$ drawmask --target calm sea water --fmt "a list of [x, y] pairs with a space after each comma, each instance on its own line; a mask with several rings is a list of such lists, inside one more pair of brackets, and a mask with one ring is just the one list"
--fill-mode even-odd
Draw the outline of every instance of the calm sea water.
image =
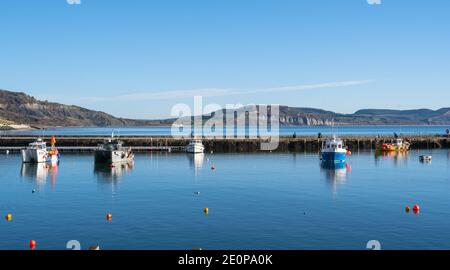
[[[87, 135], [109, 136], [113, 132], [125, 136], [166, 136], [171, 135], [171, 127], [162, 126], [164, 127], [132, 127], [110, 128], [52, 128], [44, 130], [18, 131], [6, 131], [0, 132], [0, 135], [33, 135], [38, 136], [51, 135], [55, 135], [59, 136], [64, 135]], [[335, 132], [342, 135], [392, 135], [394, 132], [399, 134], [410, 135], [410, 134], [425, 135], [445, 134], [447, 126], [347, 126], [343, 127], [335, 127]], [[303, 135], [315, 135], [320, 132], [323, 134], [329, 134], [333, 130], [329, 127], [321, 126], [299, 126], [297, 127], [280, 127], [279, 132], [280, 135], [290, 136], [295, 133], [300, 136]], [[187, 137], [191, 133], [186, 129], [178, 132], [184, 132]], [[212, 133], [205, 130], [204, 134], [208, 135]], [[241, 134], [245, 134], [246, 130], [240, 130]], [[202, 132], [195, 132], [199, 134]]]
[[[27, 249], [29, 240], [37, 240], [37, 249], [64, 249], [68, 240], [80, 240], [83, 250], [95, 244], [104, 249], [189, 249], [196, 247], [204, 249], [365, 249], [368, 240], [380, 240], [383, 249], [450, 249], [450, 151], [439, 150], [431, 152], [412, 152], [408, 155], [377, 156], [368, 152], [353, 154], [346, 167], [337, 170], [320, 167], [318, 154], [219, 154], [194, 156], [185, 154], [138, 154], [134, 163], [113, 168], [95, 165], [92, 155], [64, 155], [58, 167], [22, 165], [19, 155], [0, 155], [0, 249]], [[421, 207], [421, 214], [405, 213], [404, 207], [418, 203]], [[434, 158], [432, 163], [419, 163], [419, 154], [432, 153]], [[8, 223], [3, 217], [9, 212], [14, 219]], [[109, 211], [114, 219], [109, 223], [105, 217]], [[203, 207], [209, 207], [209, 215], [203, 213]]]

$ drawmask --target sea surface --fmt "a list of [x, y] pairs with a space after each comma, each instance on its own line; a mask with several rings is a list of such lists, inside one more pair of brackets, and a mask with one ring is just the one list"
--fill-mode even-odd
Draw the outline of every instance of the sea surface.
[[[18, 154], [0, 155], [0, 249], [28, 249], [29, 240], [37, 241], [37, 249], [65, 249], [69, 240], [79, 240], [82, 250], [98, 244], [102, 249], [241, 249], [348, 249], [363, 250], [370, 239], [379, 241], [382, 249], [450, 249], [450, 153], [447, 149], [378, 156], [371, 152], [354, 153], [343, 168], [321, 167], [317, 153], [210, 154], [196, 155], [170, 153], [138, 154], [133, 163], [114, 166], [95, 165], [93, 155], [64, 154], [58, 166], [23, 165]], [[418, 157], [423, 154], [433, 154], [432, 163], [421, 163]], [[405, 213], [405, 206], [420, 205], [420, 213]], [[5, 221], [6, 213], [12, 213], [12, 221]], [[113, 215], [111, 222], [106, 220], [107, 212]], [[202, 211], [206, 206], [209, 210], [208, 215]]]
[[[446, 126], [350, 126], [334, 127], [334, 131], [331, 127], [323, 126], [298, 126], [294, 127], [280, 127], [278, 131], [274, 129], [267, 131], [259, 131], [262, 132], [279, 132], [280, 135], [288, 136], [292, 136], [294, 133], [299, 136], [306, 135], [317, 135], [318, 133], [327, 134], [336, 133], [340, 135], [392, 135], [395, 133], [402, 135], [428, 135], [445, 134], [446, 129], [450, 127]], [[127, 136], [168, 136], [173, 134], [171, 126], [162, 126], [160, 127], [116, 127], [106, 128], [86, 127], [64, 128], [52, 128], [41, 130], [0, 131], [0, 136], [5, 135], [22, 135], [45, 136], [54, 135], [59, 136], [64, 135], [69, 136], [73, 135], [76, 136], [80, 135], [85, 136], [110, 136], [113, 131], [116, 135]], [[256, 135], [258, 131], [254, 128], [249, 129], [236, 129], [241, 134], [247, 134], [250, 132]], [[188, 136], [192, 133], [189, 129], [175, 129], [177, 134]], [[215, 130], [207, 130], [206, 127], [203, 131], [203, 135], [212, 135]], [[195, 134], [201, 134], [201, 130], [196, 130]]]

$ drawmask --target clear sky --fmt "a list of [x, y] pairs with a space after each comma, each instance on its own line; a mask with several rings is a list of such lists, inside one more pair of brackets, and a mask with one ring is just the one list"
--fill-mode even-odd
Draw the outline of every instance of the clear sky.
[[23, 91], [40, 98], [105, 111], [117, 116], [136, 118], [156, 118], [168, 116], [173, 105], [177, 103], [192, 103], [194, 95], [204, 95], [206, 103], [232, 104], [267, 103], [304, 107], [314, 107], [349, 113], [361, 108], [390, 108], [394, 109], [450, 107], [450, 0], [383, 0], [377, 5], [371, 5], [365, 0], [116, 0], [81, 0], [80, 4], [69, 5], [66, 0], [0, 0], [0, 89]]

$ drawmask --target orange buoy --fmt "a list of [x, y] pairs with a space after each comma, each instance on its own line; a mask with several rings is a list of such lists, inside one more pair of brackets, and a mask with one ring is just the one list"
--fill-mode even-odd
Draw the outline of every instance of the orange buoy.
[[30, 248], [30, 249], [34, 250], [36, 247], [36, 241], [34, 240], [30, 240], [29, 244]]
[[204, 208], [203, 211], [206, 215], [207, 214], [209, 213], [209, 208]]
[[416, 204], [416, 205], [413, 206], [413, 209], [414, 213], [418, 213], [420, 210], [420, 206]]
[[349, 150], [347, 150], [347, 155], [351, 156], [352, 154], [353, 153]]
[[109, 221], [113, 220], [112, 219], [112, 214], [110, 213], [109, 212], [106, 216], [106, 220]]
[[408, 207], [407, 205], [405, 209], [406, 213], [409, 213], [410, 211], [411, 210], [409, 206]]
[[12, 214], [8, 213], [5, 217], [5, 218], [7, 221], [11, 221], [12, 219]]

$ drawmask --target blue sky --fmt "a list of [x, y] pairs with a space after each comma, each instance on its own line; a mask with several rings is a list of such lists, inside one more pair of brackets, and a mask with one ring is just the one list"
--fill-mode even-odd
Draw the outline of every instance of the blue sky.
[[147, 0], [82, 0], [80, 5], [70, 5], [64, 0], [1, 0], [0, 5], [0, 89], [23, 91], [40, 98], [105, 111], [118, 116], [136, 118], [156, 118], [168, 116], [173, 105], [177, 103], [192, 103], [194, 95], [205, 95], [204, 103], [233, 104], [268, 103], [304, 107], [314, 107], [349, 113], [361, 108], [388, 108], [397, 109], [450, 107], [450, 97], [450, 0], [383, 0], [381, 5], [369, 5], [366, 0]]

